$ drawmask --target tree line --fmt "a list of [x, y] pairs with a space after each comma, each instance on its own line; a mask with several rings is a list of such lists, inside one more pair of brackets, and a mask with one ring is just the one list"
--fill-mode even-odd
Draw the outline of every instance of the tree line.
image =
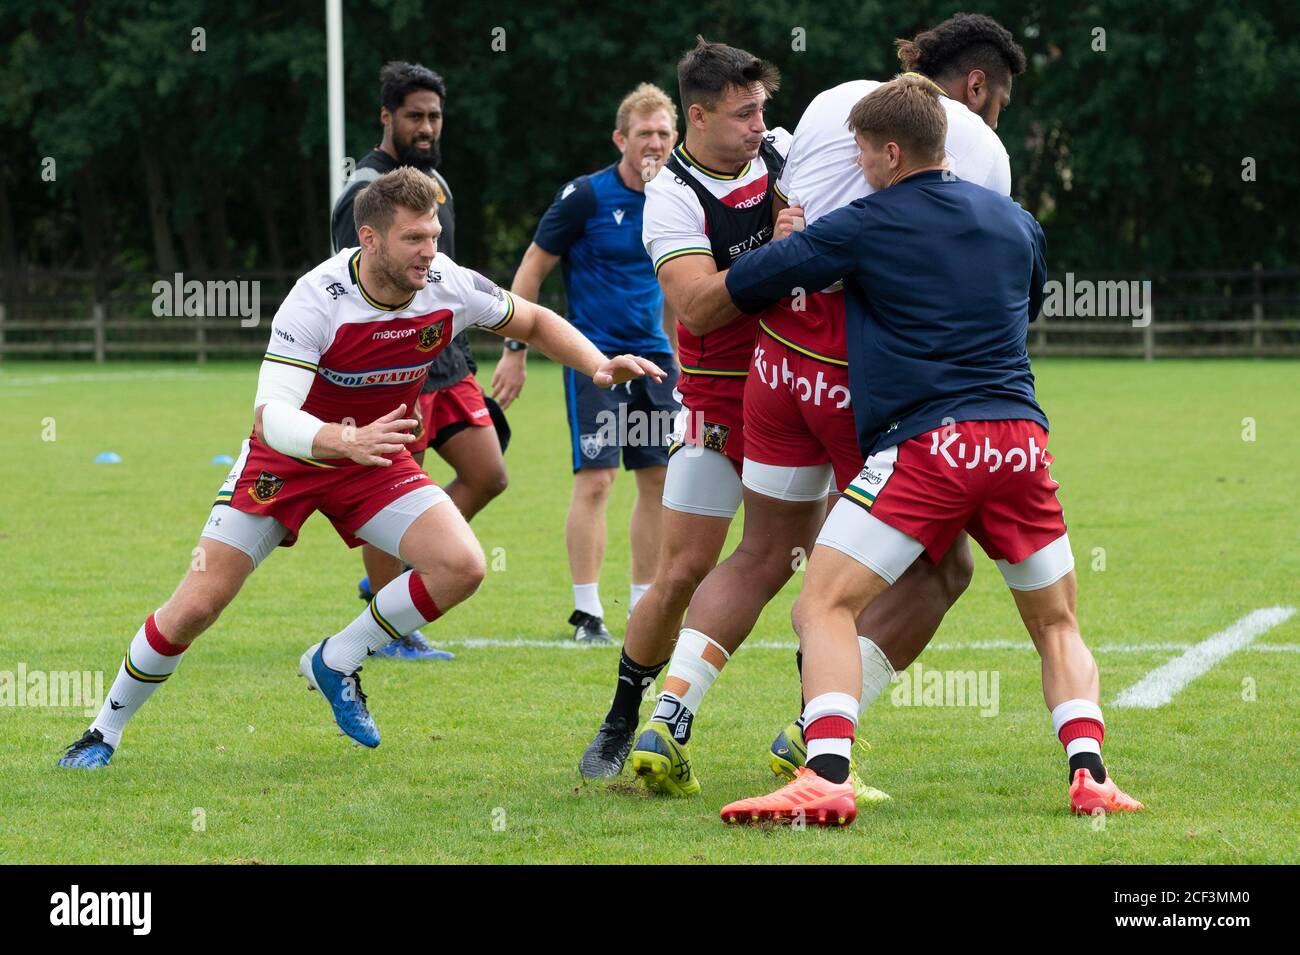
[[[609, 137], [618, 100], [640, 81], [656, 82], [675, 96], [675, 60], [700, 34], [746, 48], [780, 66], [783, 86], [767, 108], [768, 123], [793, 129], [804, 106], [820, 90], [855, 77], [887, 78], [898, 70], [892, 40], [912, 35], [961, 9], [989, 13], [1014, 32], [1030, 58], [997, 131], [1011, 154], [1015, 197], [1044, 223], [1053, 270], [1151, 275], [1174, 270], [1293, 266], [1299, 261], [1297, 144], [1286, 79], [1300, 72], [1300, 6], [1285, 0], [1226, 5], [1212, 0], [1053, 2], [800, 2], [585, 3], [433, 4], [412, 0], [344, 4], [346, 154], [357, 160], [379, 140], [377, 68], [390, 58], [419, 61], [441, 73], [448, 84], [442, 167], [456, 198], [458, 259], [499, 277], [508, 277], [558, 186], [617, 159]], [[262, 3], [251, 0], [77, 0], [0, 8], [0, 271], [24, 267], [157, 273], [306, 269], [329, 254], [325, 30], [322, 0]]]

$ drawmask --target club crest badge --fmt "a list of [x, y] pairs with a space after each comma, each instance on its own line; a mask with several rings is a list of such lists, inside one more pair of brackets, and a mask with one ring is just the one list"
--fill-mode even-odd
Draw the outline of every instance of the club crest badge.
[[443, 342], [446, 319], [444, 319], [420, 329], [417, 335], [417, 351], [428, 352], [440, 347]]
[[285, 483], [285, 479], [278, 477], [263, 469], [247, 493], [259, 504], [266, 504], [272, 502]]
[[598, 455], [603, 445], [602, 437], [599, 433], [581, 434], [579, 440], [580, 448], [585, 457], [590, 460], [594, 460]]
[[704, 448], [723, 453], [730, 431], [730, 427], [705, 421], [702, 431], [702, 443]]

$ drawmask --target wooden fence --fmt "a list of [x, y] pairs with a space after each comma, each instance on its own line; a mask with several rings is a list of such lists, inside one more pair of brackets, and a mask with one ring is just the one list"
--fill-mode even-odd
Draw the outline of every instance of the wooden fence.
[[[144, 273], [97, 274], [76, 271], [20, 270], [0, 273], [0, 358], [82, 358], [102, 362], [118, 359], [191, 359], [199, 363], [216, 358], [256, 358], [266, 349], [271, 318], [298, 275], [290, 272], [249, 272], [233, 276], [191, 275], [161, 277]], [[1096, 316], [1096, 310], [1065, 308], [1066, 314], [1041, 315], [1028, 327], [1032, 355], [1160, 357], [1215, 356], [1300, 356], [1300, 270], [1267, 270], [1257, 267], [1251, 270], [1182, 272], [1150, 277], [1150, 306], [1140, 315]], [[1052, 277], [1080, 289], [1086, 283], [1141, 282], [1141, 277], [1078, 273]], [[206, 315], [175, 314], [179, 287], [182, 307], [193, 282], [200, 283]], [[494, 335], [474, 333], [475, 349], [486, 356], [500, 353]], [[248, 312], [256, 289], [257, 321]], [[562, 312], [563, 301], [546, 302]]]

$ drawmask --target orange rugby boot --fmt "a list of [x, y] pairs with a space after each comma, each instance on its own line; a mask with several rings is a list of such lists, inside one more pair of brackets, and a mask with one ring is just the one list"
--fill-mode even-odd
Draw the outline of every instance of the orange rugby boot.
[[729, 823], [771, 822], [781, 824], [790, 824], [802, 821], [822, 826], [847, 826], [855, 819], [857, 810], [854, 789], [849, 781], [837, 784], [824, 779], [806, 767], [799, 767], [793, 780], [770, 795], [740, 800], [724, 806], [720, 813], [722, 820]]
[[1089, 770], [1081, 767], [1076, 772], [1069, 790], [1070, 802], [1072, 813], [1090, 816], [1099, 810], [1103, 812], [1135, 812], [1145, 808], [1143, 804], [1120, 790], [1109, 775], [1104, 783], [1097, 783]]

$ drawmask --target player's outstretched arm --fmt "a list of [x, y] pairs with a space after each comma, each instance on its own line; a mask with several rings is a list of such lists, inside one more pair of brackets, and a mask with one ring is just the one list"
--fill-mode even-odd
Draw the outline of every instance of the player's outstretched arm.
[[624, 355], [608, 358], [565, 319], [543, 306], [514, 297], [515, 312], [511, 320], [501, 333], [526, 342], [552, 359], [591, 377], [598, 386], [607, 387], [643, 376], [649, 376], [659, 383], [665, 379], [665, 372], [654, 363], [638, 356]]
[[727, 293], [725, 285], [725, 272], [719, 273], [711, 256], [687, 255], [665, 262], [658, 270], [658, 279], [667, 301], [683, 326], [694, 335], [702, 335], [722, 327], [738, 317], [740, 313]]

